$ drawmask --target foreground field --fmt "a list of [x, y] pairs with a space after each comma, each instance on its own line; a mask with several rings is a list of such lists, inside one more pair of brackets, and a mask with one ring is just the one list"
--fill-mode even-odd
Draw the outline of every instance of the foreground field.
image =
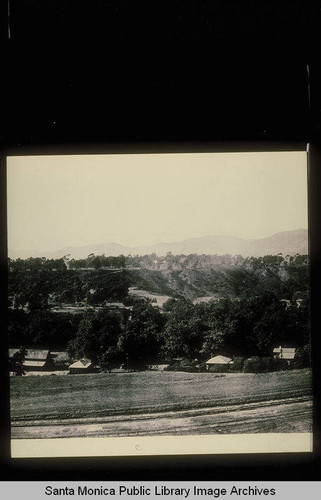
[[152, 372], [122, 373], [48, 377], [11, 377], [11, 413], [13, 438], [34, 438], [151, 435], [276, 432], [311, 432], [311, 374], [309, 370], [296, 370], [264, 374], [227, 374]]

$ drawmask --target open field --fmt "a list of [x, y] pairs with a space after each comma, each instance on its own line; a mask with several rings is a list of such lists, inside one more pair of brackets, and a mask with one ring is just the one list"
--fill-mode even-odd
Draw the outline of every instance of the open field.
[[311, 432], [311, 372], [306, 369], [262, 374], [232, 374], [160, 372], [110, 373], [87, 375], [48, 377], [11, 377], [11, 404], [12, 438], [97, 437], [141, 435], [166, 435], [273, 432]]
[[167, 295], [163, 295], [155, 293], [151, 293], [145, 290], [139, 289], [136, 287], [129, 287], [129, 295], [131, 295], [140, 298], [144, 298], [149, 299], [153, 301], [155, 301], [155, 305], [156, 305], [161, 308], [162, 308], [164, 304], [167, 300], [171, 299], [171, 296]]

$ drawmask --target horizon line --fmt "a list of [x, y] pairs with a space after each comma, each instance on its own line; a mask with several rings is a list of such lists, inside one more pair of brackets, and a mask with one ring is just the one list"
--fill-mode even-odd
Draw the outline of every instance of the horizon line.
[[76, 246], [71, 244], [63, 246], [53, 249], [21, 249], [23, 248], [15, 249], [7, 247], [8, 255], [13, 252], [49, 252], [51, 253], [60, 251], [68, 248], [77, 250], [85, 247], [105, 245], [115, 245], [130, 249], [134, 249], [142, 247], [152, 247], [156, 245], [160, 245], [180, 243], [187, 241], [194, 240], [199, 240], [214, 237], [230, 237], [245, 241], [257, 241], [266, 239], [279, 234], [292, 232], [296, 232], [301, 230], [308, 231], [308, 228], [302, 227], [298, 227], [300, 228], [289, 230], [285, 230], [272, 233], [267, 236], [256, 238], [247, 238], [236, 236], [232, 234], [228, 233], [222, 233], [210, 234], [203, 236], [193, 236], [178, 240], [166, 241], [157, 241], [153, 243], [142, 244], [136, 245], [129, 245], [112, 241], [107, 242], [91, 243], [87, 243], [82, 245]]

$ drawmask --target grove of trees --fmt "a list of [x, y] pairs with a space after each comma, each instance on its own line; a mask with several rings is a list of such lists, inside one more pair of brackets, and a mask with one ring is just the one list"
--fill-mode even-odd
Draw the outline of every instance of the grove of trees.
[[[213, 256], [197, 256], [195, 267], [181, 271], [125, 270], [122, 258], [118, 267], [113, 262], [113, 269], [102, 269], [102, 265], [86, 271], [83, 267], [67, 268], [64, 260], [50, 261], [45, 259], [9, 260], [9, 288], [10, 306], [8, 310], [8, 325], [9, 345], [13, 347], [28, 346], [43, 348], [67, 349], [72, 358], [88, 357], [103, 368], [108, 370], [121, 364], [132, 369], [140, 369], [177, 359], [183, 359], [201, 363], [218, 354], [241, 359], [271, 357], [273, 348], [279, 345], [296, 347], [301, 366], [308, 366], [310, 337], [309, 314], [308, 260], [306, 256], [284, 257], [280, 255], [255, 258], [222, 259], [221, 266], [198, 269], [199, 262], [210, 263]], [[128, 294], [128, 287], [143, 284], [147, 290], [163, 292], [164, 288], [173, 295], [160, 310], [151, 300], [134, 298]], [[82, 301], [88, 307], [80, 313], [52, 312], [48, 299], [53, 296], [56, 303], [74, 304]], [[206, 302], [194, 302], [187, 296], [192, 292], [199, 295], [204, 288], [214, 298]], [[123, 302], [127, 307], [113, 309], [107, 306], [111, 302]], [[187, 255], [184, 262], [194, 260]], [[94, 263], [95, 256], [89, 256]]]

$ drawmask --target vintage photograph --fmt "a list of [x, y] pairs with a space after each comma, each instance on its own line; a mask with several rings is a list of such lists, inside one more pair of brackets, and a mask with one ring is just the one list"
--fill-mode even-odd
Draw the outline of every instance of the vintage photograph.
[[11, 436], [13, 444], [26, 441], [137, 437], [178, 438], [252, 435], [312, 436], [312, 406], [310, 332], [308, 218], [308, 172], [306, 151], [256, 152], [8, 156], [7, 162], [8, 234], [8, 330], [10, 381]]

